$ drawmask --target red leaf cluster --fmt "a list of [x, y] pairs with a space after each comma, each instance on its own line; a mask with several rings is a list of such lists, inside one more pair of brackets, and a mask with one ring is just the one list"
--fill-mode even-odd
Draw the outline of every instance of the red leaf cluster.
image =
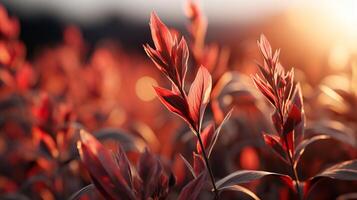
[[164, 199], [167, 197], [169, 189], [173, 183], [171, 179], [174, 178], [168, 174], [159, 160], [147, 149], [140, 156], [136, 169], [130, 163], [123, 149], [118, 144], [117, 152], [113, 153], [108, 150], [96, 139], [90, 134], [84, 131], [81, 131], [81, 138], [78, 143], [78, 147], [82, 161], [86, 167], [94, 184], [101, 194], [107, 199], [119, 200], [122, 199]]

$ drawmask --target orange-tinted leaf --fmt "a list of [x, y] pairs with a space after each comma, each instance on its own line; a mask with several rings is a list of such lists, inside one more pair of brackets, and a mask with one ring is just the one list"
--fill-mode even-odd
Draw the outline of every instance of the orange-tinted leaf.
[[258, 41], [258, 45], [260, 49], [261, 52], [266, 59], [271, 58], [272, 58], [272, 49], [269, 42], [266, 37], [262, 34], [260, 37], [260, 40]]

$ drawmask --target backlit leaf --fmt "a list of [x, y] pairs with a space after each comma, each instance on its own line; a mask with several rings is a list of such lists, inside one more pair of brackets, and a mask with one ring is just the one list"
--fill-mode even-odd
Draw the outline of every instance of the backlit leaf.
[[190, 111], [191, 116], [196, 126], [194, 128], [198, 129], [198, 127], [202, 121], [203, 115], [207, 105], [210, 99], [211, 90], [212, 86], [212, 79], [210, 74], [206, 68], [202, 66], [198, 69], [195, 79], [192, 84], [189, 91], [188, 96], [188, 103]]

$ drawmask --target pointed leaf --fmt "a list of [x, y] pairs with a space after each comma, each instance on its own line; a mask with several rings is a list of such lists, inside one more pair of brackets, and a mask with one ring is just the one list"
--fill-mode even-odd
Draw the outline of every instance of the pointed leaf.
[[[211, 122], [201, 133], [202, 142], [205, 149], [206, 150], [211, 145], [215, 131], [213, 122], [212, 124]], [[202, 150], [199, 141], [197, 141], [196, 146], [197, 153], [200, 154], [202, 153]]]
[[285, 135], [293, 131], [296, 126], [301, 122], [301, 111], [295, 104], [291, 104], [291, 107], [287, 118], [284, 123], [283, 134]]
[[275, 106], [275, 96], [273, 94], [271, 87], [266, 83], [258, 76], [252, 76], [253, 83], [255, 84], [256, 88], [258, 88], [261, 92], [272, 105]]
[[210, 95], [212, 86], [212, 79], [210, 74], [206, 68], [202, 66], [198, 69], [195, 79], [192, 84], [189, 91], [188, 96], [188, 102], [190, 113], [192, 118], [195, 123], [196, 128], [195, 126], [194, 128], [198, 129], [199, 126], [202, 121], [203, 115], [207, 105], [210, 99]]
[[293, 94], [292, 100], [293, 104], [297, 106], [301, 113], [301, 123], [298, 124], [295, 128], [295, 135], [294, 133], [295, 138], [295, 142], [296, 144], [300, 142], [304, 137], [305, 122], [306, 120], [304, 108], [303, 103], [303, 98], [300, 84], [298, 83], [295, 87], [294, 96]]
[[138, 167], [137, 165], [138, 172], [143, 182], [142, 184], [143, 194], [143, 198], [146, 199], [150, 197], [154, 197], [156, 192], [160, 190], [160, 184], [163, 177], [164, 176], [163, 171], [163, 167], [158, 159], [146, 148], [144, 152], [140, 157], [138, 163]]
[[196, 178], [196, 174], [192, 166], [191, 165], [184, 156], [180, 154], [180, 156], [184, 162], [184, 163], [189, 170], [193, 176], [195, 178]]
[[178, 200], [197, 200], [199, 195], [205, 184], [207, 175], [206, 171], [203, 171], [198, 177], [187, 184], [182, 190], [179, 195]]
[[245, 194], [254, 200], [260, 200], [260, 199], [255, 193], [248, 189], [242, 186], [238, 185], [232, 185], [234, 186], [229, 186], [220, 188], [220, 192], [221, 191], [227, 190], [240, 192]]
[[186, 102], [182, 97], [177, 94], [176, 94], [169, 90], [162, 88], [158, 87], [154, 87], [155, 90], [158, 96], [162, 103], [166, 106], [168, 110], [178, 115], [186, 121], [191, 125], [192, 124], [192, 120], [190, 116], [190, 112], [188, 106]]
[[174, 54], [173, 55], [175, 63], [175, 66], [177, 70], [178, 75], [178, 79], [179, 79], [182, 85], [182, 88], [184, 88], [184, 85], [183, 85], [187, 70], [188, 59], [189, 57], [189, 52], [187, 44], [184, 38], [182, 38], [179, 43]]
[[277, 176], [283, 179], [291, 179], [289, 176], [277, 173], [264, 171], [246, 170], [240, 170], [235, 172], [234, 172], [216, 182], [216, 185], [218, 189], [244, 183], [246, 183], [260, 179], [266, 176], [271, 175]]
[[95, 187], [94, 184], [89, 184], [70, 196], [68, 200], [79, 200], [82, 196], [83, 195], [92, 190], [96, 188]]
[[205, 164], [203, 159], [202, 156], [193, 152], [193, 168], [196, 175], [197, 177], [200, 173], [201, 175], [201, 172], [205, 171]]
[[233, 107], [226, 115], [219, 126], [217, 128], [214, 133], [211, 145], [208, 148], [208, 155], [207, 155], [209, 158], [215, 145], [219, 137], [221, 130], [222, 127], [230, 117], [233, 111]]
[[281, 145], [280, 138], [278, 136], [270, 135], [266, 133], [263, 133], [263, 137], [266, 144], [271, 147], [274, 151], [283, 161], [287, 162], [287, 156], [283, 146]]
[[80, 142], [78, 142], [78, 148], [80, 155], [81, 159], [85, 165], [91, 177], [94, 184], [104, 197], [111, 199], [135, 199], [134, 194], [128, 184], [124, 178], [121, 174], [117, 164], [115, 162], [111, 153], [97, 140], [91, 135], [83, 130], [81, 130], [80, 135]]
[[353, 181], [357, 180], [357, 160], [348, 160], [350, 161], [345, 161], [341, 163], [336, 164], [330, 167], [313, 177], [312, 179], [320, 178], [324, 177], [326, 178], [337, 179], [342, 180]]
[[154, 43], [155, 46], [158, 51], [164, 54], [168, 57], [171, 55], [172, 43], [173, 45], [174, 40], [172, 37], [170, 32], [166, 25], [162, 22], [156, 14], [157, 13], [153, 12], [151, 14], [150, 21], [150, 25], [151, 33]]
[[258, 45], [262, 54], [263, 54], [264, 58], [267, 59], [272, 58], [272, 49], [269, 42], [265, 36], [265, 35], [262, 34], [260, 37], [260, 41], [258, 41]]
[[304, 152], [306, 147], [311, 144], [317, 141], [323, 140], [331, 138], [330, 136], [324, 135], [318, 135], [320, 136], [311, 137], [313, 138], [306, 139], [299, 144], [296, 148], [294, 156], [294, 166], [296, 167], [300, 159], [300, 158]]
[[119, 168], [122, 175], [125, 179], [128, 184], [132, 187], [133, 187], [132, 178], [133, 180], [131, 170], [130, 163], [124, 151], [121, 146], [121, 145], [118, 144], [117, 149], [114, 155], [114, 158], [118, 167]]

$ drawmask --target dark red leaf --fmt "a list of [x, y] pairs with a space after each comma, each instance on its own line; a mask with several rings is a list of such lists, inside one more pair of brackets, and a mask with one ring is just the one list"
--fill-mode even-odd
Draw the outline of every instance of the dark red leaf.
[[283, 161], [287, 162], [287, 156], [283, 146], [281, 144], [280, 138], [278, 136], [270, 135], [266, 133], [263, 133], [263, 137], [266, 144], [271, 147], [274, 151]]
[[205, 184], [207, 175], [206, 171], [204, 171], [195, 179], [189, 182], [182, 190], [179, 195], [178, 200], [197, 200], [199, 195]]
[[[213, 140], [213, 138], [215, 131], [214, 124], [212, 123], [210, 123], [201, 133], [202, 142], [205, 149], [206, 151], [211, 144]], [[197, 153], [200, 154], [202, 153], [202, 150], [199, 141], [197, 141], [196, 146]]]
[[301, 113], [301, 123], [298, 124], [295, 128], [295, 134], [294, 132], [295, 139], [295, 143], [299, 143], [304, 137], [305, 123], [305, 113], [303, 103], [303, 98], [300, 84], [297, 84], [295, 87], [294, 95], [292, 97], [292, 103], [297, 106]]
[[205, 164], [203, 159], [202, 156], [193, 152], [193, 168], [196, 175], [197, 177], [200, 173], [201, 175], [201, 172], [205, 171]]
[[101, 144], [92, 136], [88, 133], [82, 130], [80, 136], [81, 138], [79, 143], [78, 141], [78, 148], [81, 158], [89, 173], [95, 185], [102, 195], [108, 199], [115, 199], [113, 200], [122, 199], [135, 199], [135, 196], [125, 179], [121, 174], [119, 169], [111, 153]]
[[166, 173], [159, 159], [154, 155], [147, 149], [145, 149], [144, 153], [141, 154], [137, 167], [139, 176], [141, 177], [142, 183], [142, 198], [145, 199], [151, 198], [155, 199], [160, 197], [161, 199], [167, 195], [169, 187], [169, 178]]
[[159, 87], [154, 87], [155, 90], [158, 96], [161, 101], [168, 109], [170, 111], [174, 113], [175, 113], [181, 117], [191, 125], [192, 125], [193, 121], [190, 115], [189, 107], [188, 106], [186, 102], [180, 95], [176, 94], [169, 90]]
[[120, 169], [122, 175], [125, 179], [128, 184], [129, 184], [131, 188], [133, 188], [133, 184], [132, 179], [133, 181], [132, 174], [130, 164], [130, 163], [124, 151], [121, 146], [119, 143], [116, 151], [114, 155], [114, 158], [117, 164], [119, 169]]
[[288, 116], [284, 123], [283, 134], [285, 135], [293, 131], [296, 126], [301, 122], [301, 111], [295, 104], [291, 104], [291, 106], [290, 110], [288, 114]]
[[271, 117], [272, 119], [273, 124], [278, 134], [279, 133], [280, 135], [282, 127], [282, 126], [279, 113], [278, 114], [277, 110], [275, 110]]

